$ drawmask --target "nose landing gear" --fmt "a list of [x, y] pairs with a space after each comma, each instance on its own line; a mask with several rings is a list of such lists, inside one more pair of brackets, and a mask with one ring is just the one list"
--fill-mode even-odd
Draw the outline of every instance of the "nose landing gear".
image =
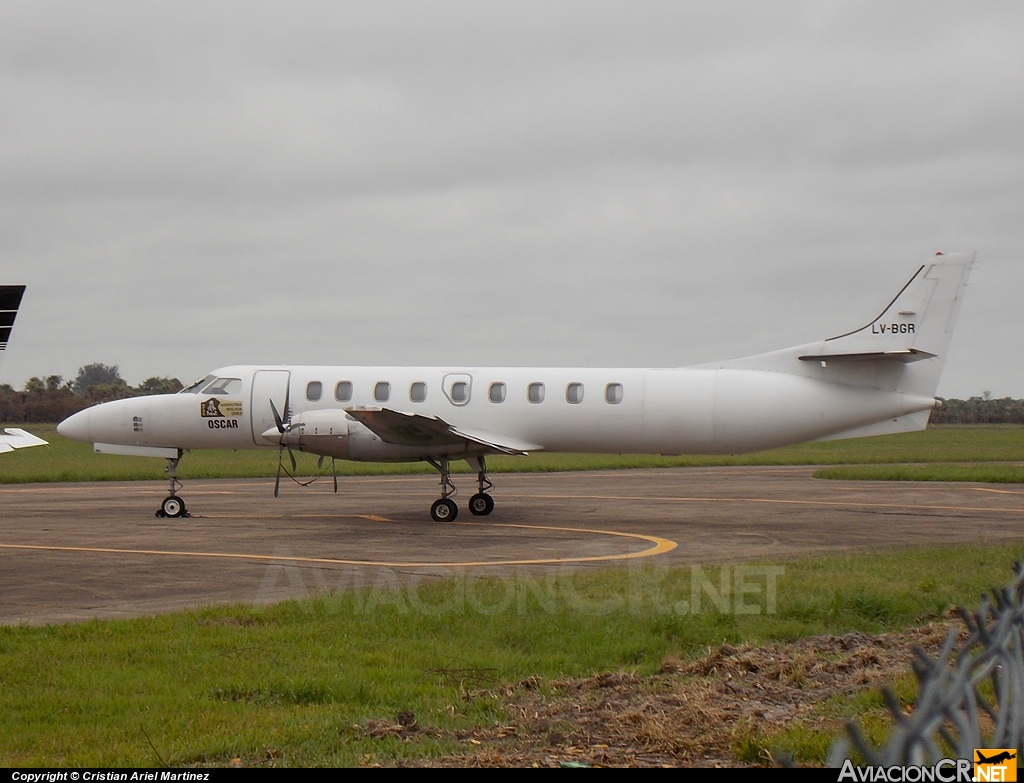
[[164, 499], [155, 514], [156, 518], [187, 518], [191, 516], [187, 510], [184, 501], [176, 493], [183, 485], [176, 479], [176, 469], [183, 452], [179, 449], [177, 458], [167, 458], [168, 465], [166, 469], [169, 477], [169, 496]]

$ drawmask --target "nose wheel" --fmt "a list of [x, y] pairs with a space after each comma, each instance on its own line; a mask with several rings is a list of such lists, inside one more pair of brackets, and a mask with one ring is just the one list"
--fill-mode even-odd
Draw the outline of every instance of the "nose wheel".
[[182, 499], [176, 496], [169, 496], [163, 500], [160, 509], [156, 512], [156, 516], [161, 518], [166, 517], [174, 518], [190, 516], [187, 511]]
[[176, 477], [176, 469], [183, 453], [179, 448], [177, 458], [167, 458], [168, 465], [166, 469], [169, 477], [169, 496], [164, 499], [155, 514], [156, 518], [187, 518], [191, 516], [187, 510], [184, 501], [175, 493], [182, 486]]

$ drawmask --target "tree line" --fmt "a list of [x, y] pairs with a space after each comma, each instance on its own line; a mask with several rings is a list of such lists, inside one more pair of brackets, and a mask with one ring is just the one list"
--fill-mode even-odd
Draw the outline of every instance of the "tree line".
[[1024, 424], [1024, 400], [1009, 397], [993, 399], [987, 394], [981, 397], [975, 396], [966, 400], [940, 398], [942, 405], [932, 411], [929, 422], [933, 424]]
[[[95, 363], [80, 368], [74, 380], [66, 381], [59, 375], [29, 379], [22, 390], [16, 390], [8, 384], [0, 384], [0, 422], [13, 423], [23, 422], [46, 423], [58, 422], [78, 411], [100, 402], [143, 395], [175, 393], [184, 387], [177, 378], [151, 377], [135, 387], [129, 386], [120, 376], [118, 367]], [[987, 393], [967, 399], [941, 399], [942, 405], [931, 412], [931, 424], [1024, 424], [1024, 400], [1006, 397], [994, 399]]]
[[177, 378], [151, 377], [136, 387], [129, 386], [120, 376], [118, 367], [95, 363], [80, 368], [75, 379], [66, 381], [60, 375], [52, 375], [45, 378], [34, 377], [29, 379], [22, 390], [15, 390], [10, 384], [0, 384], [0, 422], [11, 423], [27, 422], [40, 423], [58, 422], [78, 411], [101, 402], [143, 395], [175, 393], [184, 387]]

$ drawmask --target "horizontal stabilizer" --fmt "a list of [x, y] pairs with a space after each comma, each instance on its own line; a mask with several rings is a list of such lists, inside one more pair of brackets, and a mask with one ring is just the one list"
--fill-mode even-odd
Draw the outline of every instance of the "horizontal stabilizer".
[[0, 438], [0, 453], [10, 452], [16, 449], [24, 448], [43, 445], [48, 445], [48, 442], [24, 430], [16, 428], [6, 428]]
[[462, 444], [482, 446], [491, 451], [513, 455], [539, 450], [540, 446], [504, 436], [473, 430], [461, 430], [439, 418], [381, 408], [364, 407], [356, 406], [345, 411], [365, 426], [384, 441], [395, 445], [427, 447], [434, 446], [441, 447]]
[[930, 358], [934, 358], [935, 354], [914, 348], [909, 349], [868, 352], [800, 355], [797, 359], [804, 361], [840, 362], [886, 360], [907, 363], [919, 361]]

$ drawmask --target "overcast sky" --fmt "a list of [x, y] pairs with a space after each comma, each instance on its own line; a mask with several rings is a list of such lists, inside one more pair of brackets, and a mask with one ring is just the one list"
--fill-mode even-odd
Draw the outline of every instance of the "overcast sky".
[[938, 394], [1024, 396], [1024, 4], [1007, 2], [526, 2], [60, 2], [4, 0], [0, 14], [0, 282], [29, 285], [0, 376], [19, 389], [30, 375], [73, 375], [86, 362], [116, 364], [132, 385], [154, 374], [190, 380], [232, 363], [675, 366], [741, 356], [830, 336], [867, 323], [934, 251], [978, 250], [978, 258]]

